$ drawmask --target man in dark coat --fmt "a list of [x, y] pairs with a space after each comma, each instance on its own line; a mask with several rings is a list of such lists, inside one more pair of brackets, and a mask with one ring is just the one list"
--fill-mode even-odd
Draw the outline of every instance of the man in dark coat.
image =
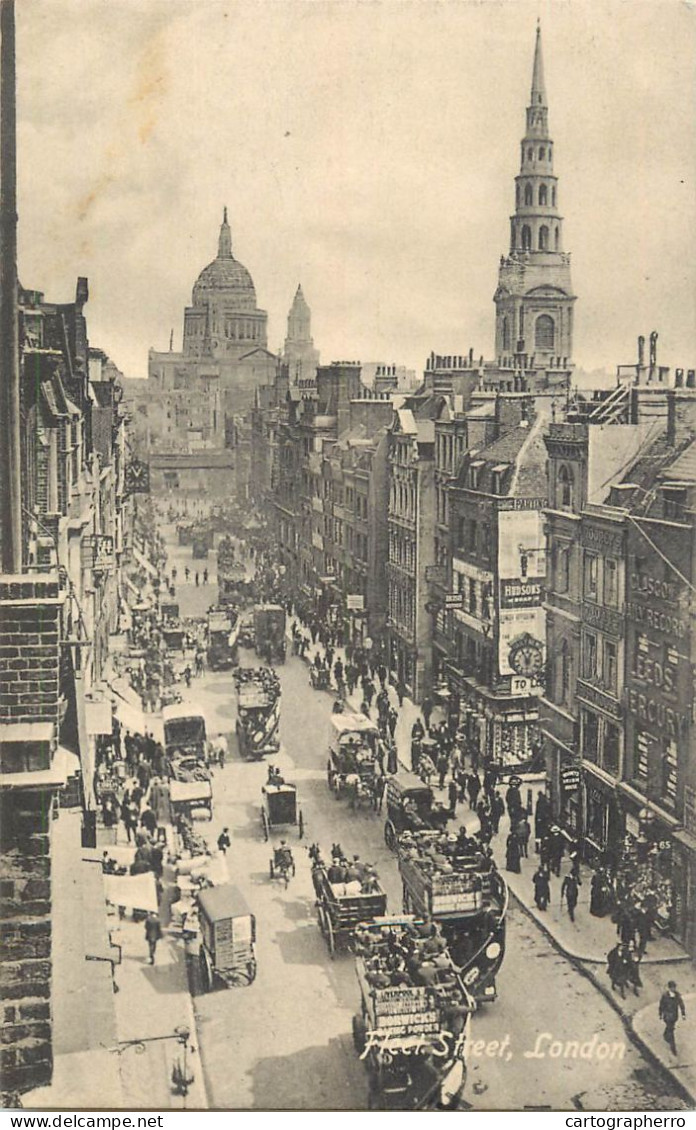
[[577, 905], [579, 892], [577, 880], [571, 871], [564, 879], [561, 888], [561, 901], [565, 897], [568, 911], [571, 922], [575, 922], [575, 910]]
[[155, 953], [157, 945], [162, 936], [162, 929], [158, 915], [154, 912], [150, 912], [147, 917], [145, 924], [145, 936], [147, 941], [149, 953], [149, 963], [154, 965], [155, 959]]
[[665, 1026], [663, 1036], [673, 1054], [677, 1054], [675, 1038], [675, 1027], [680, 1015], [685, 1018], [685, 1009], [684, 1002], [677, 989], [675, 981], [669, 981], [666, 991], [662, 994], [659, 1004], [659, 1018], [663, 1021]]
[[533, 876], [534, 894], [535, 903], [538, 909], [542, 911], [546, 911], [550, 898], [550, 886], [549, 875], [545, 868], [540, 866]]
[[475, 810], [481, 786], [480, 778], [476, 772], [472, 772], [469, 776], [467, 782], [467, 791], [469, 798], [470, 809]]

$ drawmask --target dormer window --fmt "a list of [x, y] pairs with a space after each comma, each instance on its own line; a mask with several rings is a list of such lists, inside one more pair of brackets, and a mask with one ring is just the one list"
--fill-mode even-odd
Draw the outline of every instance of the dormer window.
[[664, 487], [662, 491], [663, 507], [663, 514], [665, 519], [681, 522], [685, 521], [686, 495], [686, 489], [679, 487], [673, 487]]

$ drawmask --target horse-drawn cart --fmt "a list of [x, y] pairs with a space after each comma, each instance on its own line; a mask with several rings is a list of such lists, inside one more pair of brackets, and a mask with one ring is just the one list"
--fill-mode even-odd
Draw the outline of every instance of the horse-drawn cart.
[[338, 947], [352, 948], [356, 928], [363, 922], [385, 915], [387, 904], [387, 895], [377, 882], [377, 889], [369, 892], [346, 893], [346, 884], [333, 884], [329, 881], [326, 869], [321, 865], [316, 865], [313, 869], [313, 879], [317, 900], [316, 904], [318, 923], [332, 959]]
[[211, 820], [213, 804], [211, 780], [179, 780], [172, 777], [169, 782], [170, 798], [175, 814], [179, 813], [190, 819], [194, 809], [206, 809], [208, 816]]
[[202, 890], [198, 896], [198, 921], [201, 937], [199, 956], [201, 974], [204, 990], [209, 992], [219, 980], [227, 987], [251, 984], [255, 979], [257, 968], [254, 944], [256, 931], [255, 918], [237, 888], [226, 884]]
[[272, 830], [277, 827], [297, 826], [298, 835], [301, 840], [304, 833], [304, 823], [302, 811], [297, 802], [297, 794], [296, 785], [287, 783], [279, 784], [267, 783], [262, 790], [263, 801], [261, 809], [261, 823], [265, 841], [268, 841]]

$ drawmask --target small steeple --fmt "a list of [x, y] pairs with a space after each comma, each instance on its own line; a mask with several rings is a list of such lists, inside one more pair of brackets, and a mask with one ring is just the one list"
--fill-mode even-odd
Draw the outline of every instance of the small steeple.
[[218, 259], [227, 258], [225, 259], [233, 258], [232, 252], [231, 235], [231, 231], [228, 223], [227, 208], [225, 205], [223, 212], [223, 221], [220, 230], [218, 249]]
[[537, 23], [532, 85], [531, 92], [531, 106], [547, 106], [547, 102], [544, 77], [540, 19]]

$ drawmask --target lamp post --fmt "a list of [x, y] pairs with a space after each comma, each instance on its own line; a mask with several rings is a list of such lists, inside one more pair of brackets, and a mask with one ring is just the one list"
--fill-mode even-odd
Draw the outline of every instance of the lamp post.
[[[190, 1087], [195, 1080], [194, 1073], [189, 1074], [188, 1065], [188, 1054], [191, 1031], [188, 1025], [183, 1024], [175, 1027], [173, 1033], [168, 1034], [121, 1041], [115, 1049], [120, 1054], [132, 1047], [137, 1055], [143, 1054], [145, 1050], [145, 1045], [156, 1042], [174, 1040], [182, 1047], [182, 1060], [176, 1059], [172, 1068], [171, 1079], [175, 1089], [175, 1093], [182, 1096], [184, 1110], [186, 1106], [186, 1099]], [[195, 1050], [192, 1046], [191, 1051]]]

